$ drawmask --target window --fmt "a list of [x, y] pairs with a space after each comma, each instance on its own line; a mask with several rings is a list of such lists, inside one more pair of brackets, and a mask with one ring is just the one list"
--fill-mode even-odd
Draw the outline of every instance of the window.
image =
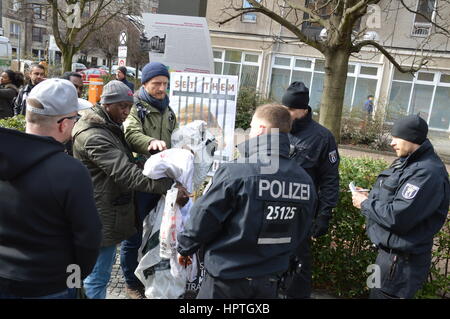
[[39, 19], [46, 20], [46, 14], [44, 6], [39, 4], [34, 4], [32, 5], [33, 15], [34, 19]]
[[20, 10], [21, 6], [20, 0], [10, 0], [9, 3], [9, 7], [12, 11], [16, 12]]
[[[325, 65], [325, 61], [320, 59], [301, 57], [275, 56], [273, 60], [269, 95], [273, 100], [281, 101], [283, 94], [290, 84], [295, 81], [303, 81], [310, 91], [310, 105], [313, 110], [318, 110], [320, 107], [320, 103], [323, 92], [323, 87], [325, 75], [324, 69]], [[344, 111], [349, 112], [356, 107], [361, 107], [369, 94], [376, 95], [379, 80], [378, 75], [379, 66], [356, 63], [351, 63], [348, 67], [348, 71], [345, 91], [344, 104]]]
[[20, 30], [20, 25], [16, 23], [11, 22], [10, 25], [10, 38], [17, 39], [19, 38]]
[[415, 14], [415, 16], [412, 33], [413, 36], [422, 37], [426, 37], [430, 35], [432, 26], [431, 21], [435, 21], [435, 10], [436, 0], [418, 0], [417, 12], [421, 14]]
[[[334, 9], [332, 5], [325, 5], [328, 0], [305, 0], [305, 6], [310, 9], [323, 18], [328, 18]], [[302, 31], [308, 36], [313, 38], [319, 36], [320, 32], [323, 28], [319, 23], [307, 22], [302, 23]], [[304, 12], [303, 19], [305, 20], [309, 20], [309, 15]], [[322, 8], [319, 10], [315, 9], [317, 8]]]
[[[256, 23], [257, 17], [256, 13], [247, 13], [242, 15], [242, 22], [255, 23]], [[253, 7], [247, 0], [243, 0], [243, 8], [251, 8]], [[257, 1], [260, 2], [260, 0]]]
[[450, 77], [447, 73], [439, 72], [421, 71], [414, 75], [401, 73], [396, 69], [394, 69], [386, 115], [386, 120], [392, 122], [400, 117], [410, 114], [419, 114], [428, 122], [430, 129], [443, 130], [450, 130], [450, 105], [448, 102], [450, 99]]
[[260, 66], [260, 54], [252, 52], [247, 52], [236, 50], [213, 50], [214, 62], [214, 68], [215, 74], [232, 75], [238, 75], [241, 89], [243, 87], [255, 89], [257, 88]]
[[33, 27], [32, 30], [32, 41], [39, 42], [43, 42], [43, 37], [45, 29], [37, 27]]
[[39, 60], [43, 59], [44, 57], [44, 50], [34, 49], [32, 49], [32, 53], [33, 57], [38, 59]]

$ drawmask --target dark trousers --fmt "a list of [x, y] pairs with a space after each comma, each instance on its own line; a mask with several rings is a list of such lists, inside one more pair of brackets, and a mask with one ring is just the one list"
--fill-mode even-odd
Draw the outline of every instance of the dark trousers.
[[384, 299], [413, 298], [417, 291], [421, 288], [427, 277], [431, 264], [431, 252], [420, 254], [408, 254], [381, 249], [379, 249], [376, 263], [380, 268], [380, 287], [371, 289], [369, 299]]
[[137, 192], [136, 195], [136, 204], [140, 228], [136, 234], [121, 243], [120, 256], [120, 263], [127, 286], [135, 288], [143, 285], [134, 274], [135, 271], [138, 265], [138, 251], [142, 241], [142, 225], [144, 220], [148, 214], [157, 204], [161, 195]]
[[312, 287], [312, 266], [311, 245], [311, 241], [308, 236], [299, 246], [297, 252], [298, 262], [301, 266], [293, 270], [293, 272], [291, 268], [291, 273], [286, 276], [285, 281], [285, 291], [281, 291], [281, 294], [285, 295], [289, 299], [309, 299], [311, 295]]
[[199, 292], [196, 299], [277, 299], [277, 295], [279, 278], [276, 274], [257, 277], [251, 277], [239, 279], [231, 279], [227, 280], [223, 279], [215, 278], [206, 273], [205, 278], [204, 278]]

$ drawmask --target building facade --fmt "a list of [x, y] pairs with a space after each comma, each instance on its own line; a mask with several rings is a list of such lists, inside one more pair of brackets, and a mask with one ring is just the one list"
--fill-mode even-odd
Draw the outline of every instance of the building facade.
[[[344, 104], [344, 114], [357, 109], [361, 110], [368, 95], [374, 95], [376, 112], [381, 112], [389, 123], [404, 114], [419, 113], [428, 123], [432, 131], [450, 133], [450, 52], [450, 44], [449, 37], [439, 36], [439, 30], [420, 15], [414, 14], [401, 7], [399, 1], [381, 1], [380, 5], [361, 20], [359, 30], [365, 30], [365, 37], [376, 38], [396, 59], [402, 66], [410, 66], [417, 54], [418, 43], [427, 40], [424, 52], [430, 58], [430, 62], [415, 75], [398, 72], [385, 56], [370, 47], [365, 47], [358, 55], [350, 57]], [[207, 16], [212, 41], [215, 67], [215, 73], [239, 76], [240, 86], [252, 88], [277, 101], [281, 101], [281, 96], [292, 81], [303, 81], [310, 89], [310, 104], [313, 110], [319, 110], [323, 88], [324, 72], [324, 57], [319, 51], [298, 41], [294, 35], [269, 18], [259, 13], [249, 13], [220, 26], [216, 22], [224, 20], [224, 1], [208, 1]], [[410, 0], [405, 2], [437, 23], [447, 24], [450, 19], [450, 7], [438, 16], [434, 11], [437, 0]], [[304, 23], [301, 29], [305, 33], [319, 38], [322, 28], [310, 23]], [[265, 4], [273, 10], [276, 5], [276, 1], [266, 1]], [[249, 7], [248, 1], [234, 1], [243, 7]], [[303, 0], [306, 6], [311, 6], [316, 0]]]

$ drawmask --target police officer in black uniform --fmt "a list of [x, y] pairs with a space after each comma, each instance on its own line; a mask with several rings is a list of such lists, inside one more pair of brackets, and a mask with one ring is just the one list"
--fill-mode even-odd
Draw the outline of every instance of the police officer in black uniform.
[[[311, 178], [297, 163], [289, 158], [290, 146], [288, 135], [291, 125], [290, 114], [280, 105], [269, 104], [261, 106], [255, 112], [251, 125], [250, 139], [238, 146], [242, 157], [232, 162], [222, 164], [215, 174], [210, 188], [194, 205], [191, 210], [191, 215], [178, 237], [178, 251], [181, 256], [190, 256], [203, 244], [205, 251], [204, 263], [207, 272], [197, 298], [201, 299], [220, 298], [277, 298], [279, 276], [287, 270], [290, 257], [294, 250], [310, 229], [317, 196]], [[279, 129], [279, 134], [273, 132], [274, 127]], [[181, 257], [181, 263], [186, 262], [186, 258]]]
[[293, 82], [282, 97], [282, 103], [288, 110], [293, 120], [292, 128], [289, 135], [290, 141], [296, 148], [295, 159], [308, 173], [312, 178], [318, 194], [318, 206], [315, 212], [313, 226], [309, 235], [299, 247], [289, 273], [280, 292], [287, 298], [293, 298], [297, 299], [310, 298], [312, 286], [312, 270], [311, 245], [310, 240], [311, 236], [316, 238], [327, 233], [331, 217], [332, 209], [337, 205], [339, 193], [339, 175], [338, 171], [339, 161], [339, 154], [334, 136], [329, 130], [316, 122], [312, 118], [312, 110], [309, 105], [309, 91], [303, 82]]
[[369, 238], [378, 248], [378, 255], [376, 261], [380, 271], [379, 283], [382, 286], [371, 289], [370, 299], [412, 298], [426, 280], [431, 263], [431, 254], [434, 235], [439, 232], [446, 219], [449, 206], [450, 190], [448, 174], [444, 165], [435, 152], [431, 143], [427, 138], [428, 128], [427, 123], [417, 115], [410, 115], [396, 121], [391, 129], [393, 138], [391, 144], [398, 157], [389, 168], [381, 173], [369, 194], [362, 192], [353, 192], [353, 202], [354, 206], [361, 209], [361, 213], [366, 217], [367, 233]]

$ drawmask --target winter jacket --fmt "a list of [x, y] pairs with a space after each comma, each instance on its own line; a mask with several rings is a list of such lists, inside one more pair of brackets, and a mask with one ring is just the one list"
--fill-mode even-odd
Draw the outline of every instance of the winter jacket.
[[317, 190], [319, 198], [319, 202], [316, 215], [331, 217], [331, 211], [337, 204], [339, 196], [339, 175], [338, 168], [340, 160], [335, 138], [329, 130], [316, 122], [312, 118], [312, 111], [310, 107], [306, 117], [300, 120], [294, 121], [291, 133], [289, 135], [290, 141], [296, 148], [297, 152], [295, 158], [298, 163], [309, 173], [313, 180]]
[[135, 89], [134, 83], [133, 83], [129, 81], [125, 78], [122, 80], [120, 81], [122, 82], [130, 88], [130, 91], [131, 89], [134, 93], [134, 87]]
[[12, 117], [14, 114], [13, 106], [14, 104], [14, 99], [18, 94], [19, 89], [13, 84], [12, 83], [8, 83], [8, 84], [0, 86], [0, 120], [1, 118]]
[[31, 90], [36, 86], [32, 84], [27, 84], [20, 89], [16, 99], [15, 98], [14, 105], [14, 115], [18, 115], [20, 114], [25, 115], [26, 111], [26, 100]]
[[426, 140], [416, 151], [406, 158], [396, 160], [390, 167], [379, 175], [375, 185], [369, 194], [369, 198], [361, 203], [361, 212], [367, 219], [367, 234], [375, 245], [404, 252], [415, 254], [429, 253], [432, 248], [434, 235], [439, 232], [446, 219], [449, 207], [450, 193], [450, 187], [448, 174], [444, 165], [436, 154], [430, 141]]
[[[297, 163], [289, 158], [290, 146], [287, 134], [280, 133], [279, 138], [279, 149], [269, 147], [269, 142], [278, 135], [264, 135], [240, 144], [239, 149], [243, 157], [236, 161], [222, 164], [214, 175], [212, 184], [205, 194], [195, 202], [190, 211], [190, 216], [184, 226], [184, 230], [178, 235], [178, 252], [184, 256], [190, 255], [204, 245], [205, 255], [205, 268], [211, 276], [223, 279], [236, 279], [280, 273], [287, 270], [290, 256], [299, 243], [305, 239], [310, 229], [317, 199], [312, 179]], [[270, 164], [265, 159], [270, 159]]]
[[64, 153], [64, 146], [52, 138], [23, 133], [13, 130], [0, 128], [0, 290], [14, 295], [26, 297], [43, 296], [63, 291], [68, 288], [66, 283], [69, 276], [74, 273], [68, 265], [77, 265], [81, 268], [81, 281], [93, 270], [98, 254], [101, 237], [101, 225], [94, 202], [92, 182], [87, 169], [77, 160]]
[[163, 194], [172, 186], [172, 180], [168, 179], [152, 180], [142, 174], [142, 170], [133, 162], [132, 154], [126, 141], [121, 127], [112, 121], [102, 107], [96, 106], [91, 110], [87, 110], [76, 124], [72, 133], [73, 137], [73, 155], [80, 160], [88, 169], [91, 175], [94, 186], [94, 195], [98, 211], [103, 224], [103, 231], [102, 248], [117, 244], [136, 233], [136, 226], [134, 196], [134, 191]]
[[135, 103], [132, 108], [130, 114], [124, 124], [125, 128], [125, 136], [127, 141], [130, 145], [133, 152], [149, 156], [148, 146], [151, 140], [155, 139], [164, 141], [169, 149], [171, 145], [171, 136], [177, 125], [174, 111], [168, 106], [162, 115], [159, 110], [143, 100], [139, 100], [135, 97]]

